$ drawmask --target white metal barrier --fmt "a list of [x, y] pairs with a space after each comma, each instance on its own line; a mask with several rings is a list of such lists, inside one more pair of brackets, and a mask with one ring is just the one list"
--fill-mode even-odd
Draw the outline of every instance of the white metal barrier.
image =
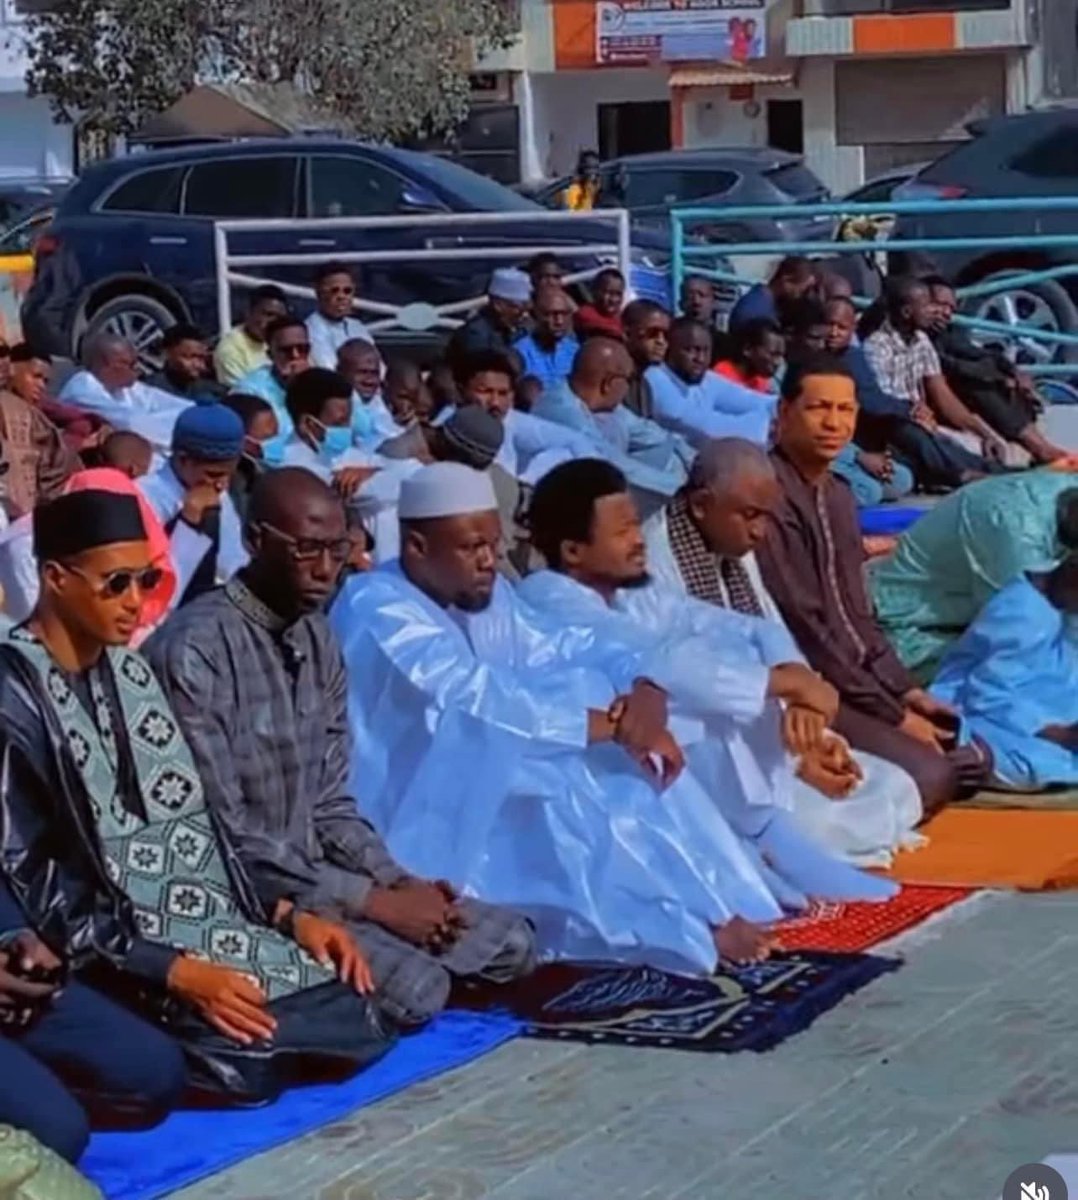
[[[606, 266], [617, 265], [628, 282], [631, 264], [630, 220], [626, 209], [604, 209], [585, 213], [539, 210], [534, 212], [462, 213], [380, 217], [217, 221], [214, 227], [215, 262], [219, 332], [224, 333], [234, 324], [230, 294], [233, 287], [252, 288], [272, 283], [294, 297], [313, 299], [315, 289], [248, 272], [252, 268], [291, 266], [314, 267], [328, 261], [359, 264], [486, 260], [520, 266], [536, 254], [549, 253], [568, 260], [593, 255], [600, 261], [597, 266], [565, 276], [567, 283], [591, 278]], [[261, 254], [233, 254], [228, 246], [230, 234], [296, 232], [298, 236], [324, 231], [416, 229], [418, 225], [426, 235], [424, 249], [325, 250], [307, 253]], [[461, 324], [463, 318], [483, 304], [485, 297], [481, 294], [433, 306], [419, 296], [400, 307], [357, 295], [354, 310], [375, 315], [368, 325], [372, 333], [397, 328], [417, 333], [436, 328], [451, 330]], [[490, 227], [494, 231], [513, 224], [549, 224], [555, 227], [615, 227], [616, 238], [593, 242], [507, 245], [501, 240], [489, 244], [445, 245], [455, 227]]]

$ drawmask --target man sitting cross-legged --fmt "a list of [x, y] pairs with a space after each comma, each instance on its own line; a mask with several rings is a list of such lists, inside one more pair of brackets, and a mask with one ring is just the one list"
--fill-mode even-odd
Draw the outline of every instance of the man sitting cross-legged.
[[[147, 652], [170, 698], [205, 784], [208, 804], [229, 832], [267, 910], [284, 901], [346, 921], [370, 961], [382, 1005], [398, 1020], [411, 1025], [429, 1019], [445, 1006], [454, 975], [506, 981], [527, 972], [533, 964], [533, 939], [527, 922], [513, 913], [459, 897], [448, 884], [417, 879], [392, 860], [379, 837], [359, 813], [348, 782], [350, 748], [344, 663], [321, 611], [335, 592], [350, 546], [342, 503], [330, 488], [303, 469], [283, 469], [260, 480], [252, 497], [246, 532], [254, 553], [250, 566], [224, 588], [189, 606], [152, 639]], [[362, 765], [356, 776], [361, 796], [368, 790]]]
[[[489, 478], [456, 464], [436, 464], [412, 476], [401, 489], [401, 561], [348, 583], [331, 615], [343, 640], [355, 741], [353, 778], [364, 783], [367, 808], [395, 851], [411, 864], [523, 909], [535, 920], [542, 952], [565, 957], [634, 961], [698, 972], [713, 971], [718, 955], [752, 958], [766, 951], [766, 939], [756, 926], [776, 919], [795, 889], [764, 863], [765, 854], [782, 864], [785, 846], [738, 834], [689, 772], [680, 773], [682, 755], [666, 729], [665, 693], [644, 677], [641, 661], [619, 643], [601, 644], [590, 628], [553, 623], [524, 605], [494, 570], [499, 527]], [[747, 684], [737, 688], [744, 707], [754, 703]], [[761, 697], [769, 684], [765, 670], [756, 684]], [[804, 666], [784, 674], [810, 676]], [[816, 680], [816, 695], [831, 694]]]
[[171, 709], [146, 661], [126, 647], [159, 580], [136, 497], [82, 490], [34, 510], [34, 536], [42, 590], [29, 622], [10, 630], [0, 649], [0, 747], [6, 784], [0, 847], [11, 891], [34, 927], [76, 974], [97, 966], [100, 982], [167, 1022], [170, 1033], [184, 1044], [196, 1084], [251, 1103], [272, 1099], [311, 1056], [359, 1066], [380, 1055], [392, 1041], [388, 1023], [370, 1000], [370, 970], [349, 933], [300, 902], [260, 900], [209, 808], [201, 777]]
[[[755, 554], [782, 499], [773, 464], [762, 449], [742, 439], [719, 439], [706, 443], [693, 465], [688, 485], [669, 508], [644, 525], [650, 570], [657, 586], [684, 600], [690, 598], [779, 624], [785, 624], [761, 577]], [[802, 785], [795, 785], [795, 812], [830, 849], [866, 863], [887, 863], [895, 849], [908, 841], [910, 832], [921, 818], [921, 803], [915, 783], [903, 769], [880, 758], [857, 751], [848, 759], [850, 770], [840, 773], [828, 769], [828, 759], [801, 761]], [[821, 793], [842, 802], [821, 804]]]

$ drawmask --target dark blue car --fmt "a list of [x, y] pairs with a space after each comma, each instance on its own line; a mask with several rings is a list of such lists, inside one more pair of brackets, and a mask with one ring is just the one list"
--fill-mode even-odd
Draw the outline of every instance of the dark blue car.
[[[111, 160], [88, 167], [60, 203], [51, 226], [38, 241], [35, 279], [22, 310], [26, 337], [60, 356], [75, 356], [85, 336], [106, 329], [129, 338], [144, 356], [150, 354], [164, 328], [187, 319], [213, 335], [219, 332], [214, 247], [214, 219], [279, 220], [293, 222], [279, 229], [231, 233], [229, 254], [334, 256], [348, 252], [414, 251], [418, 256], [408, 261], [365, 262], [355, 267], [361, 297], [398, 311], [408, 305], [444, 306], [481, 297], [493, 268], [509, 261], [489, 256], [491, 249], [521, 247], [520, 263], [539, 247], [581, 247], [580, 255], [568, 254], [566, 268], [583, 271], [598, 264], [591, 245], [616, 241], [615, 225], [554, 224], [541, 220], [542, 208], [499, 184], [444, 159], [401, 149], [314, 138], [199, 145]], [[650, 232], [634, 238], [634, 285], [640, 293], [665, 295], [664, 236]], [[447, 331], [424, 327], [419, 310], [378, 340], [432, 347]], [[305, 223], [305, 218], [414, 217], [395, 228], [351, 229]], [[311, 283], [312, 264], [243, 268], [251, 274], [300, 285]], [[440, 223], [432, 217], [443, 214], [508, 213], [506, 223]], [[425, 251], [476, 247], [467, 259], [425, 258]], [[242, 312], [242, 289], [232, 289], [236, 317]]]

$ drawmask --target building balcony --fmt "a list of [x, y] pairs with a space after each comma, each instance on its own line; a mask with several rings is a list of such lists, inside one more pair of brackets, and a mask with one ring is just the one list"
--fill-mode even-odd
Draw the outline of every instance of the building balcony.
[[1031, 44], [1025, 5], [1019, 0], [801, 0], [801, 16], [789, 20], [786, 27], [786, 53], [792, 57], [833, 56], [896, 56], [1016, 48]]

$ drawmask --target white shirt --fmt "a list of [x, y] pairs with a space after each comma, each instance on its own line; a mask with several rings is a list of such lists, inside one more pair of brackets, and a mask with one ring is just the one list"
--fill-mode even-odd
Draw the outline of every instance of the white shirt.
[[174, 425], [181, 413], [191, 406], [191, 402], [140, 382], [135, 383], [129, 387], [110, 392], [91, 371], [82, 370], [70, 377], [60, 393], [59, 402], [95, 415], [114, 429], [134, 432], [149, 441], [154, 450], [156, 466], [170, 452]]
[[[173, 565], [177, 575], [177, 586], [171, 607], [178, 605], [199, 566], [212, 546], [211, 538], [179, 519], [170, 535], [170, 546]], [[229, 494], [221, 495], [220, 536], [217, 559], [216, 583], [225, 583], [250, 560], [243, 542], [241, 522]], [[178, 516], [182, 508], [186, 490], [169, 463], [139, 481], [138, 486], [165, 527]]]
[[354, 317], [347, 317], [339, 321], [334, 321], [315, 311], [306, 320], [311, 345], [310, 360], [311, 365], [336, 371], [340, 348], [349, 341], [356, 339], [374, 343], [374, 338], [362, 321]]

